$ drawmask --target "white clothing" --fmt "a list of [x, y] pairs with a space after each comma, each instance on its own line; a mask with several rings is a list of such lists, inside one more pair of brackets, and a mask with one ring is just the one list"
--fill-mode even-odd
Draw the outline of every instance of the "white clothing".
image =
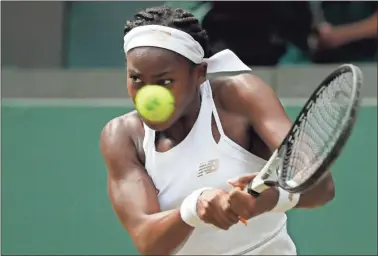
[[[202, 100], [199, 115], [192, 129], [183, 141], [168, 151], [163, 153], [155, 151], [155, 131], [144, 125], [145, 135], [143, 146], [146, 157], [146, 169], [156, 187], [160, 192], [158, 196], [160, 206], [162, 211], [179, 208], [184, 198], [194, 190], [204, 187], [212, 187], [230, 190], [231, 186], [227, 184], [227, 180], [259, 171], [264, 165], [266, 161], [252, 154], [234, 142], [224, 134], [213, 99], [209, 80], [201, 85]], [[176, 252], [177, 255], [269, 255], [277, 254], [284, 255], [296, 255], [296, 248], [286, 230], [286, 222], [287, 218], [285, 213], [274, 213], [270, 212], [248, 220], [248, 227], [240, 223], [233, 226], [227, 231], [221, 230], [211, 225], [195, 229], [191, 235]], [[220, 134], [220, 141], [216, 143], [213, 136], [211, 127], [212, 115], [213, 115]]]

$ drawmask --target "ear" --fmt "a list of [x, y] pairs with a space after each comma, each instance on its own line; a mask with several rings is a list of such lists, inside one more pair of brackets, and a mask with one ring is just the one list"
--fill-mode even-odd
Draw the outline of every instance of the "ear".
[[197, 68], [197, 75], [199, 84], [201, 84], [207, 80], [207, 64], [208, 63], [204, 62], [202, 63], [198, 65], [197, 64], [196, 70]]

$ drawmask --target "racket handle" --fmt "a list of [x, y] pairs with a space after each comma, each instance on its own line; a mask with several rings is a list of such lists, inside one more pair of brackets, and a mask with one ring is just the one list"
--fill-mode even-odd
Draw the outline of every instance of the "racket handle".
[[247, 191], [248, 193], [256, 198], [264, 191], [278, 184], [275, 181], [258, 179], [255, 178], [252, 183], [247, 186]]
[[247, 192], [251, 195], [257, 198], [260, 194], [259, 192], [255, 191], [250, 188], [248, 188]]

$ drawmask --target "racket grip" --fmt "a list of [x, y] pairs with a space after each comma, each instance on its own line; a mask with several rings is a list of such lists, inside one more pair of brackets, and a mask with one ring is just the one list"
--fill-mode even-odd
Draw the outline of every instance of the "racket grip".
[[260, 194], [259, 192], [255, 191], [250, 188], [248, 188], [247, 192], [251, 195], [257, 198]]
[[[247, 187], [247, 191], [248, 193], [256, 198], [264, 191], [268, 189], [277, 185], [277, 182], [268, 180], [262, 181], [264, 180], [260, 180], [255, 183], [251, 182], [253, 183]], [[261, 191], [259, 192], [255, 191], [257, 190]]]

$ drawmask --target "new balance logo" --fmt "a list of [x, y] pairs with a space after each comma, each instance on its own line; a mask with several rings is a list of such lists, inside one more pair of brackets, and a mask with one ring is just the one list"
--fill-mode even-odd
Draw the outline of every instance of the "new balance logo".
[[201, 177], [207, 174], [215, 172], [219, 167], [219, 161], [218, 159], [214, 159], [209, 161], [200, 163], [197, 177]]

